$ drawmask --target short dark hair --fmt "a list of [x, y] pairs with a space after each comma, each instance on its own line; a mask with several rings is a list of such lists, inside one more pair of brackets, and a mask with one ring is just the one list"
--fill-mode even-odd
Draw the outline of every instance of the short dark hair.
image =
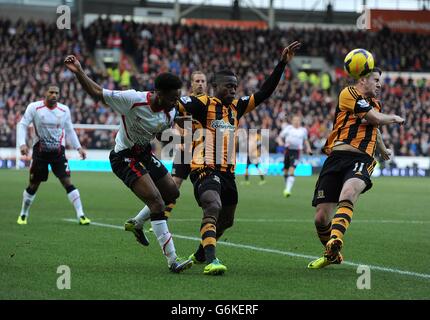
[[213, 77], [212, 82], [213, 83], [217, 82], [217, 79], [220, 77], [229, 76], [236, 77], [237, 79], [237, 75], [232, 71], [227, 69], [223, 69], [215, 73]]
[[380, 76], [382, 74], [382, 70], [380, 68], [376, 67], [374, 67], [371, 71], [372, 73], [375, 72], [379, 73]]
[[220, 76], [232, 76], [237, 77], [235, 73], [233, 71], [226, 69], [222, 69], [224, 70], [221, 70], [215, 73], [215, 77]]
[[182, 88], [182, 82], [179, 77], [171, 73], [161, 73], [156, 77], [154, 82], [155, 90], [178, 90]]
[[60, 89], [59, 86], [53, 83], [49, 83], [47, 86], [47, 89], [45, 90], [49, 90], [49, 88], [54, 87], [58, 88], [58, 91]]

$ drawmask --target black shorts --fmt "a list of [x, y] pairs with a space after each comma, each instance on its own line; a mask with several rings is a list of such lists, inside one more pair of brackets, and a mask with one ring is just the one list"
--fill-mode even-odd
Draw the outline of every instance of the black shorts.
[[40, 151], [39, 144], [35, 144], [33, 148], [32, 160], [30, 167], [30, 181], [33, 182], [47, 181], [49, 173], [48, 165], [51, 165], [51, 168], [56, 177], [60, 179], [67, 177], [70, 177], [70, 172], [68, 162], [65, 155], [65, 149], [63, 146], [57, 151], [52, 152]]
[[288, 170], [291, 166], [296, 167], [297, 167], [300, 156], [300, 150], [292, 150], [287, 148], [285, 151], [284, 164], [284, 170]]
[[312, 205], [315, 206], [321, 203], [337, 203], [343, 186], [345, 181], [351, 178], [358, 178], [362, 180], [366, 183], [366, 186], [362, 193], [364, 193], [372, 187], [372, 183], [370, 178], [376, 163], [374, 159], [368, 155], [354, 152], [342, 151], [333, 151], [325, 161], [316, 184], [313, 198]]
[[145, 154], [141, 154], [137, 155], [131, 154], [129, 149], [118, 152], [117, 154], [113, 149], [110, 153], [109, 157], [113, 173], [114, 172], [131, 190], [135, 181], [146, 173], [148, 173], [153, 181], [156, 182], [165, 176], [168, 172], [164, 165], [149, 151]]
[[190, 175], [190, 179], [193, 184], [194, 188], [194, 195], [200, 207], [201, 206], [200, 197], [205, 191], [210, 190], [216, 191], [220, 195], [222, 206], [227, 206], [236, 205], [238, 202], [238, 194], [234, 174], [217, 171], [207, 167], [192, 171]]
[[191, 172], [191, 168], [190, 164], [187, 164], [183, 163], [184, 155], [184, 151], [182, 150], [178, 150], [175, 155], [174, 162], [172, 167], [172, 171], [171, 173], [173, 177], [178, 177], [184, 180], [186, 180]]
[[177, 177], [182, 179], [185, 180], [187, 179], [191, 171], [191, 168], [189, 164], [176, 164], [174, 163], [172, 167], [172, 177]]

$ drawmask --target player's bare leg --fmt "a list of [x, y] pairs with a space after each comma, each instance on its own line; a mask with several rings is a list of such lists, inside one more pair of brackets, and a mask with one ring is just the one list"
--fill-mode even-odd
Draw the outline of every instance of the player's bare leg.
[[[236, 204], [231, 206], [222, 207], [221, 211], [217, 220], [216, 229], [216, 241], [218, 241], [227, 229], [233, 226], [234, 220], [234, 216], [236, 208]], [[200, 244], [196, 252], [191, 256], [195, 263], [203, 263], [206, 261], [205, 252], [202, 244]]]
[[176, 185], [178, 189], [180, 189], [182, 184], [184, 180], [184, 179], [181, 178], [176, 176], [173, 176], [172, 178]]
[[[314, 221], [318, 237], [325, 248], [327, 243], [330, 239], [332, 227], [332, 220], [334, 216], [337, 203], [321, 203], [316, 206], [316, 212]], [[330, 261], [324, 256], [313, 261], [308, 264], [308, 268], [315, 269], [319, 269], [329, 265], [333, 263], [342, 263], [342, 257], [343, 256], [339, 255], [338, 259], [333, 262]]]
[[155, 183], [157, 187], [160, 192], [166, 206], [164, 211], [164, 215], [169, 218], [174, 207], [176, 203], [176, 199], [178, 198], [180, 194], [179, 189], [176, 184], [171, 175], [168, 173], [156, 182]]
[[[168, 174], [159, 180], [156, 185], [148, 174], [145, 174], [136, 180], [132, 187], [133, 192], [147, 205], [151, 212], [151, 223], [155, 236], [156, 236], [163, 253], [167, 260], [169, 268], [172, 272], [180, 272], [192, 266], [192, 261], [188, 260], [181, 262], [177, 261], [176, 251], [171, 234], [169, 231], [167, 224], [167, 218], [165, 214], [165, 201], [160, 191], [162, 190], [165, 199], [169, 201], [174, 202], [179, 195], [179, 191], [171, 178], [169, 174]], [[161, 190], [156, 187], [159, 186]]]
[[67, 196], [69, 200], [74, 207], [77, 217], [78, 221], [80, 225], [89, 225], [91, 221], [91, 220], [86, 217], [84, 213], [79, 191], [71, 182], [71, 178], [66, 176], [66, 177], [61, 178], [59, 179], [65, 190], [66, 190]]
[[351, 178], [346, 181], [343, 186], [339, 198], [339, 204], [338, 202], [336, 213], [332, 221], [332, 227], [330, 239], [326, 245], [326, 254], [329, 255], [336, 256], [342, 248], [344, 235], [352, 220], [354, 205], [362, 191], [366, 188], [366, 183], [362, 180], [358, 178]]
[[321, 203], [316, 206], [316, 212], [314, 221], [318, 236], [324, 248], [330, 238], [331, 232], [331, 222], [334, 216], [335, 210], [338, 203]]
[[226, 206], [222, 207], [217, 224], [217, 240], [222, 236], [227, 229], [232, 227], [234, 223], [235, 210], [236, 210], [237, 205], [233, 205], [229, 206]]
[[[132, 220], [134, 220], [135, 224], [138, 229], [143, 229], [144, 224], [145, 222], [150, 220], [150, 212], [151, 212], [148, 206], [145, 206]], [[174, 176], [172, 178], [176, 185], [179, 190], [183, 182], [183, 179], [179, 177]], [[145, 242], [141, 244], [145, 245], [149, 245], [149, 243]], [[149, 231], [153, 232], [151, 227]], [[170, 217], [171, 211], [170, 212], [168, 216], [169, 217]], [[169, 203], [167, 206], [169, 207]]]
[[[319, 233], [322, 242], [328, 240], [325, 245], [326, 249], [323, 257], [311, 262], [308, 266], [310, 268], [321, 268], [333, 263], [338, 264], [342, 262], [343, 258], [340, 252], [343, 246], [343, 238], [346, 231], [352, 221], [353, 211], [354, 205], [362, 191], [365, 189], [366, 185], [363, 180], [356, 178], [351, 178], [346, 181], [343, 186], [340, 194], [338, 203], [321, 204], [317, 205], [317, 214], [315, 222], [319, 221], [319, 225], [326, 224], [326, 228], [316, 229], [323, 234], [323, 239]], [[332, 213], [337, 206], [337, 210], [332, 219], [330, 219], [331, 223], [328, 224], [329, 209]], [[329, 239], [327, 240], [328, 233], [330, 230]], [[320, 210], [320, 214], [318, 214], [318, 210]]]
[[[132, 231], [135, 235], [138, 242], [145, 246], [149, 246], [149, 242], [143, 231], [143, 226], [145, 222], [151, 219], [151, 211], [150, 206], [146, 205], [133, 219], [128, 220], [125, 224], [125, 231]], [[173, 185], [168, 177], [171, 175], [167, 175], [155, 183], [155, 186], [160, 192], [162, 198], [166, 209], [163, 209], [164, 214], [167, 218], [169, 217], [171, 208], [174, 206], [175, 200], [173, 200], [170, 204], [170, 200], [178, 196], [178, 189]], [[166, 207], [165, 203], [169, 204]], [[150, 231], [153, 231], [151, 226]]]
[[213, 190], [205, 190], [200, 197], [200, 203], [203, 210], [203, 217], [200, 231], [202, 239], [201, 243], [196, 253], [189, 257], [194, 261], [199, 262], [206, 262], [207, 264], [204, 269], [204, 274], [213, 275], [219, 275], [224, 273], [227, 269], [216, 257], [217, 223], [222, 207], [220, 196], [218, 192]]

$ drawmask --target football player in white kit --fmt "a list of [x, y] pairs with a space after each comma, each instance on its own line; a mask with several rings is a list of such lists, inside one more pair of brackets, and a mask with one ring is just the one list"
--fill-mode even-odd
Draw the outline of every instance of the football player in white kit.
[[305, 149], [305, 153], [312, 154], [311, 148], [308, 139], [308, 134], [306, 128], [301, 126], [301, 117], [296, 115], [292, 119], [292, 125], [287, 125], [281, 132], [278, 140], [278, 144], [285, 147], [284, 169], [285, 187], [283, 193], [285, 197], [291, 196], [291, 191], [295, 180], [294, 173], [296, 167], [299, 159], [304, 145]]
[[18, 224], [23, 225], [27, 224], [30, 207], [35, 198], [40, 183], [48, 180], [48, 165], [51, 165], [52, 171], [59, 180], [65, 189], [68, 197], [75, 209], [77, 216], [80, 225], [87, 225], [91, 222], [84, 214], [79, 192], [71, 182], [69, 167], [68, 162], [65, 156], [65, 136], [69, 138], [74, 149], [77, 149], [82, 159], [86, 159], [86, 153], [81, 146], [77, 136], [73, 128], [69, 107], [58, 102], [59, 92], [59, 88], [54, 85], [50, 85], [47, 90], [45, 95], [45, 99], [30, 103], [27, 107], [24, 115], [18, 125], [17, 141], [22, 155], [28, 155], [29, 151], [26, 142], [27, 130], [29, 125], [33, 122], [36, 135], [33, 147], [32, 160], [30, 168], [30, 179], [28, 187], [24, 190], [23, 194], [22, 209], [17, 221]]
[[[180, 190], [183, 181], [187, 179], [191, 171], [190, 163], [186, 163], [185, 152], [186, 154], [184, 143], [180, 143], [178, 151], [177, 149], [173, 162], [171, 174], [174, 181]], [[135, 217], [127, 220], [124, 226], [126, 231], [132, 231], [135, 235], [137, 241], [143, 245], [148, 245], [140, 241], [139, 235], [141, 231], [135, 229], [143, 229], [144, 223], [150, 219], [150, 210], [148, 206], [145, 206]], [[196, 96], [207, 93], [207, 79], [205, 74], [201, 71], [194, 71], [191, 75], [191, 95]], [[187, 114], [185, 110], [178, 110], [178, 118], [182, 118], [184, 121], [191, 120], [191, 116]], [[166, 214], [169, 218], [176, 203], [166, 204]], [[184, 139], [185, 130], [177, 123], [176, 128], [181, 135], [181, 139]], [[192, 133], [202, 126], [194, 119], [192, 127]], [[153, 232], [152, 227], [148, 231]], [[191, 153], [192, 153], [192, 150], [187, 150]]]
[[[192, 266], [193, 262], [189, 259], [182, 261], [178, 260], [172, 237], [167, 225], [166, 203], [173, 203], [179, 196], [179, 191], [175, 183], [165, 167], [151, 152], [151, 142], [157, 134], [172, 126], [176, 111], [175, 107], [178, 102], [182, 82], [177, 76], [167, 73], [160, 74], [155, 80], [155, 92], [141, 92], [133, 90], [117, 91], [106, 90], [89, 78], [84, 72], [78, 60], [73, 56], [67, 56], [65, 60], [66, 67], [73, 72], [84, 89], [94, 100], [102, 102], [121, 115], [120, 128], [115, 140], [115, 146], [110, 155], [110, 161], [113, 172], [132, 190], [134, 194], [146, 204], [150, 210], [151, 225], [171, 271], [177, 273], [182, 271]], [[148, 245], [148, 241], [142, 229], [135, 228], [140, 243]]]

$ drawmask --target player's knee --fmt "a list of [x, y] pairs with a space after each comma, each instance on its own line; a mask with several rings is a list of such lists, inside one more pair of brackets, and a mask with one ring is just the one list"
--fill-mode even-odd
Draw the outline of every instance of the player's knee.
[[203, 209], [205, 215], [218, 217], [220, 211], [222, 206], [221, 201], [218, 199], [205, 199], [205, 198], [201, 200], [201, 205]]
[[180, 195], [180, 193], [179, 189], [175, 186], [174, 188], [171, 188], [167, 194], [163, 195], [163, 199], [166, 204], [171, 203], [177, 202], [176, 201], [176, 199], [178, 199]]
[[317, 209], [314, 222], [316, 226], [327, 226], [330, 222], [330, 214], [327, 210], [326, 208], [322, 207], [318, 208]]
[[160, 212], [164, 212], [165, 206], [165, 204], [161, 196], [161, 195], [157, 194], [159, 195], [155, 195], [150, 199], [148, 200], [147, 204], [151, 212], [156, 212], [156, 213]]
[[178, 178], [174, 178], [174, 181], [178, 189], [181, 187], [183, 180], [184, 179]]
[[344, 186], [344, 188], [342, 190], [340, 198], [343, 200], [348, 200], [354, 203], [360, 192], [352, 185], [347, 185], [349, 186]]

